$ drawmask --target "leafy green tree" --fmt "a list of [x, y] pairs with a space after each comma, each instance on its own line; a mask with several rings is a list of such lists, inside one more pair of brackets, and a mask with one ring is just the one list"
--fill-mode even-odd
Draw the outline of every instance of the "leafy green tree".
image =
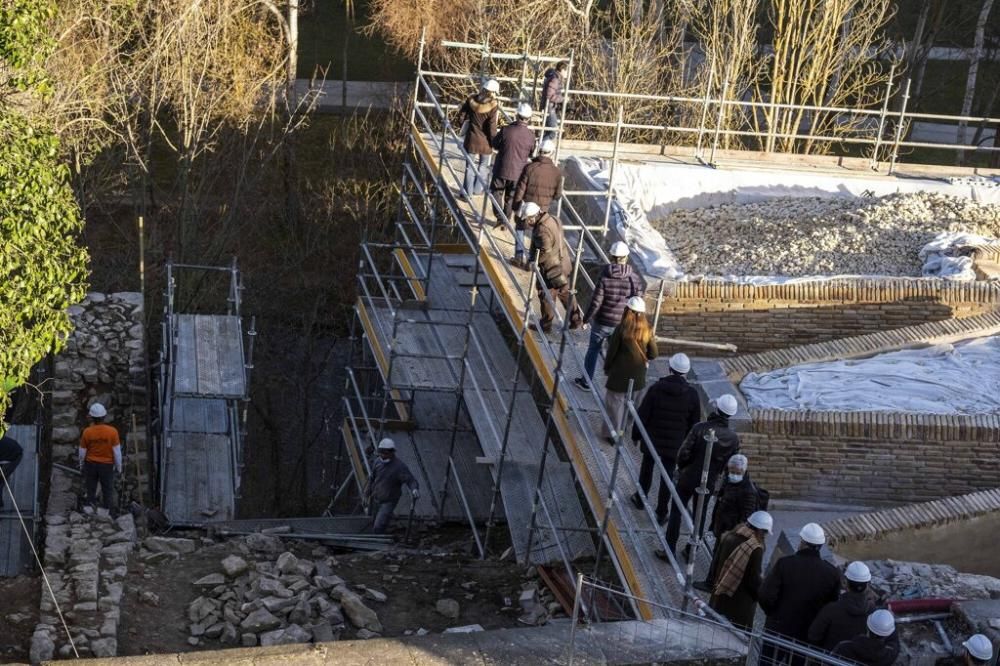
[[51, 91], [41, 68], [54, 43], [46, 31], [54, 15], [54, 5], [47, 0], [0, 0], [0, 185], [0, 411], [7, 407], [11, 390], [25, 382], [33, 365], [51, 351], [58, 351], [73, 328], [66, 310], [86, 294], [87, 253], [77, 242], [83, 226], [80, 211], [69, 183], [69, 168], [61, 162], [58, 140], [42, 116], [32, 113], [38, 99]]

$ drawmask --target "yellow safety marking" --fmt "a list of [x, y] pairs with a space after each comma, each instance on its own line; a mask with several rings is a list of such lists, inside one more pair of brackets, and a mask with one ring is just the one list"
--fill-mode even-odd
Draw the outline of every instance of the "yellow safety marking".
[[[384, 352], [379, 345], [378, 338], [374, 325], [360, 297], [355, 305], [369, 344], [387, 384], [389, 380], [389, 363]], [[410, 420], [407, 406], [400, 393], [397, 389], [391, 389], [390, 394], [402, 420], [406, 421]]]
[[402, 248], [395, 248], [393, 252], [404, 274], [408, 278], [408, 282], [417, 300], [422, 301], [426, 301], [426, 294], [423, 285], [412, 266], [406, 254]]
[[414, 123], [411, 123], [411, 133], [416, 147], [424, 156], [428, 164], [432, 164], [436, 165], [435, 169], [440, 175], [442, 166], [435, 157], [426, 142], [421, 132]]
[[351, 458], [355, 473], [360, 485], [364, 487], [368, 480], [367, 471], [361, 458], [361, 454], [354, 440], [352, 430], [349, 425], [346, 417], [342, 425], [342, 431], [349, 454]]

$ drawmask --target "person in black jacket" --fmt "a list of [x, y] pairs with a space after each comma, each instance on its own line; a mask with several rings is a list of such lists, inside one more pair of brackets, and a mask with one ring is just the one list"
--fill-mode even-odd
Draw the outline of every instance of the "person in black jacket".
[[[808, 523], [800, 531], [801, 544], [798, 551], [792, 555], [781, 558], [771, 569], [759, 591], [758, 602], [767, 617], [764, 630], [793, 640], [804, 642], [808, 641], [808, 630], [822, 608], [837, 599], [840, 587], [840, 573], [834, 566], [821, 558], [820, 550], [826, 539], [824, 531], [816, 523]], [[769, 658], [780, 659], [784, 651], [765, 641], [763, 652]]]
[[842, 642], [864, 633], [866, 629], [866, 619], [874, 609], [874, 603], [869, 597], [868, 591], [871, 574], [869, 569], [863, 562], [853, 562], [846, 568], [847, 589], [836, 601], [825, 605], [809, 628], [808, 635], [809, 642], [816, 646], [829, 651]]
[[558, 115], [563, 101], [563, 91], [564, 79], [568, 70], [568, 61], [560, 61], [552, 68], [547, 69], [544, 74], [541, 96], [541, 107], [545, 117], [544, 125], [547, 129], [544, 135], [543, 139], [553, 139], [555, 135], [555, 129], [559, 123]]
[[716, 496], [710, 529], [718, 542], [722, 535], [747, 519], [752, 513], [758, 509], [756, 488], [748, 475], [748, 458], [741, 454], [735, 454], [727, 461], [727, 474]]
[[2, 468], [4, 477], [6, 484], [0, 479], [0, 508], [2, 508], [7, 485], [13, 488], [13, 482], [11, 477], [21, 461], [23, 456], [23, 450], [20, 444], [13, 438], [6, 436], [0, 437], [0, 468]]
[[[669, 361], [670, 373], [656, 382], [649, 388], [638, 409], [639, 419], [653, 446], [652, 453], [645, 445], [638, 425], [633, 426], [632, 438], [640, 448], [642, 455], [639, 481], [643, 494], [649, 495], [655, 464], [653, 453], [657, 456], [668, 474], [674, 475], [678, 453], [687, 434], [700, 421], [701, 415], [700, 399], [696, 390], [687, 382], [686, 375], [690, 368], [690, 361], [684, 353], [673, 354]], [[670, 504], [670, 494], [662, 477], [658, 474], [660, 480], [656, 508], [656, 519], [660, 524], [666, 519]], [[634, 506], [641, 510], [644, 504], [638, 492], [631, 497]]]
[[591, 326], [589, 345], [584, 360], [584, 375], [575, 379], [576, 386], [589, 391], [589, 380], [593, 379], [599, 355], [604, 344], [622, 320], [628, 299], [635, 296], [642, 296], [645, 290], [645, 286], [641, 278], [628, 263], [629, 248], [625, 243], [618, 241], [612, 245], [609, 252], [612, 260], [605, 267], [597, 283], [589, 306], [583, 318], [583, 323]]
[[891, 666], [896, 660], [900, 651], [900, 646], [898, 634], [895, 629], [894, 617], [890, 611], [882, 609], [872, 612], [866, 620], [867, 632], [849, 640], [843, 641], [834, 648], [833, 654], [847, 660], [868, 666]]
[[[687, 435], [678, 454], [678, 473], [676, 489], [682, 506], [688, 506], [700, 484], [707, 444], [705, 437], [713, 430], [717, 440], [714, 444], [709, 464], [707, 487], [711, 493], [716, 488], [719, 477], [730, 457], [739, 452], [740, 443], [738, 436], [729, 426], [729, 419], [738, 412], [738, 402], [734, 396], [727, 394], [720, 397], [715, 404], [715, 409], [706, 420], [695, 425]], [[666, 531], [666, 541], [672, 552], [676, 553], [676, 544], [679, 537], [681, 519], [680, 512], [676, 507], [672, 507]], [[696, 530], [703, 532], [707, 514], [706, 506]], [[666, 558], [665, 553], [658, 551], [656, 556]], [[692, 510], [692, 517], [697, 512]]]
[[[516, 121], [498, 131], [491, 144], [497, 152], [493, 167], [492, 180], [490, 185], [491, 193], [500, 205], [508, 223], [513, 223], [515, 188], [531, 156], [535, 143], [534, 133], [528, 125], [532, 115], [532, 107], [524, 102], [517, 106]], [[498, 225], [502, 225], [500, 210], [494, 210]]]

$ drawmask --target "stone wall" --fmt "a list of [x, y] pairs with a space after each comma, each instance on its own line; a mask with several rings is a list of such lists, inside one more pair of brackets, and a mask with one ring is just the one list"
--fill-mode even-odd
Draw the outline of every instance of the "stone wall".
[[751, 427], [740, 436], [745, 450], [752, 462], [755, 480], [777, 497], [854, 504], [879, 504], [927, 501], [996, 487], [1000, 471], [1000, 416], [961, 416], [923, 415], [871, 412], [840, 413], [767, 410], [750, 410]]
[[[142, 297], [139, 293], [126, 292], [113, 294], [89, 293], [82, 303], [68, 309], [75, 328], [55, 363], [52, 383], [47, 388], [51, 417], [51, 460], [75, 470], [80, 433], [87, 423], [87, 408], [94, 402], [100, 402], [108, 408], [108, 421], [119, 429], [125, 454], [124, 505], [144, 481], [146, 436], [146, 371]], [[44, 568], [55, 598], [54, 602], [43, 583], [40, 619], [32, 639], [31, 656], [34, 662], [74, 653], [59, 614], [61, 610], [78, 652], [82, 655], [114, 656], [117, 648], [117, 630], [127, 561], [137, 535], [131, 514], [114, 519], [103, 509], [89, 516], [77, 512], [77, 502], [83, 491], [81, 476], [53, 467], [44, 517], [45, 531]]]
[[[740, 353], [754, 353], [863, 335], [936, 321], [980, 315], [1000, 308], [1000, 285], [986, 282], [952, 282], [936, 280], [899, 278], [841, 279], [774, 285], [743, 285], [717, 281], [666, 283], [657, 333], [663, 336], [737, 345]], [[659, 284], [654, 282], [646, 296], [652, 307]]]

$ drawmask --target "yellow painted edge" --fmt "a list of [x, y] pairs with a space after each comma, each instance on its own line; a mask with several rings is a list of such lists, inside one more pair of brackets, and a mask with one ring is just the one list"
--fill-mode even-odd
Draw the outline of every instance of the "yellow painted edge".
[[402, 248], [395, 248], [393, 252], [404, 274], [409, 278], [408, 282], [417, 300], [422, 301], [426, 301], [426, 292], [406, 254]]
[[354, 441], [352, 432], [346, 419], [342, 424], [342, 431], [356, 475], [362, 488], [367, 482], [367, 472], [360, 455], [357, 445]]
[[415, 124], [411, 122], [411, 133], [413, 137], [415, 146], [424, 156], [428, 163], [435, 165], [435, 170], [440, 174], [441, 170], [441, 166], [433, 155], [422, 134]]
[[[634, 564], [618, 530], [612, 521], [608, 523], [608, 537], [617, 555], [623, 574], [630, 589], [635, 596], [643, 598], [645, 590], [639, 582]], [[484, 268], [501, 300], [514, 321], [515, 327], [519, 328], [523, 326], [522, 309], [517, 307], [510, 292], [498, 287], [503, 284], [499, 278], [499, 271], [494, 264], [495, 258], [484, 250], [480, 255]], [[553, 412], [556, 424], [563, 441], [571, 450], [571, 458], [576, 461], [583, 460], [566, 413], [566, 406], [561, 398], [557, 402], [557, 409]], [[588, 466], [581, 462], [574, 465], [595, 510], [595, 517], [599, 523], [604, 517], [603, 495], [592, 477]], [[544, 361], [540, 344], [531, 334], [525, 338], [525, 347], [548, 392], [551, 392], [554, 382], [554, 376]], [[653, 613], [648, 603], [638, 601], [639, 610], [643, 619], [653, 619]]]
[[[371, 348], [375, 356], [384, 378], [388, 381], [389, 364], [382, 349], [378, 345], [378, 338], [372, 322], [362, 300], [358, 299], [356, 306], [357, 311]], [[409, 421], [410, 417], [406, 404], [398, 390], [394, 389], [390, 389], [390, 394], [396, 406], [402, 420]]]

